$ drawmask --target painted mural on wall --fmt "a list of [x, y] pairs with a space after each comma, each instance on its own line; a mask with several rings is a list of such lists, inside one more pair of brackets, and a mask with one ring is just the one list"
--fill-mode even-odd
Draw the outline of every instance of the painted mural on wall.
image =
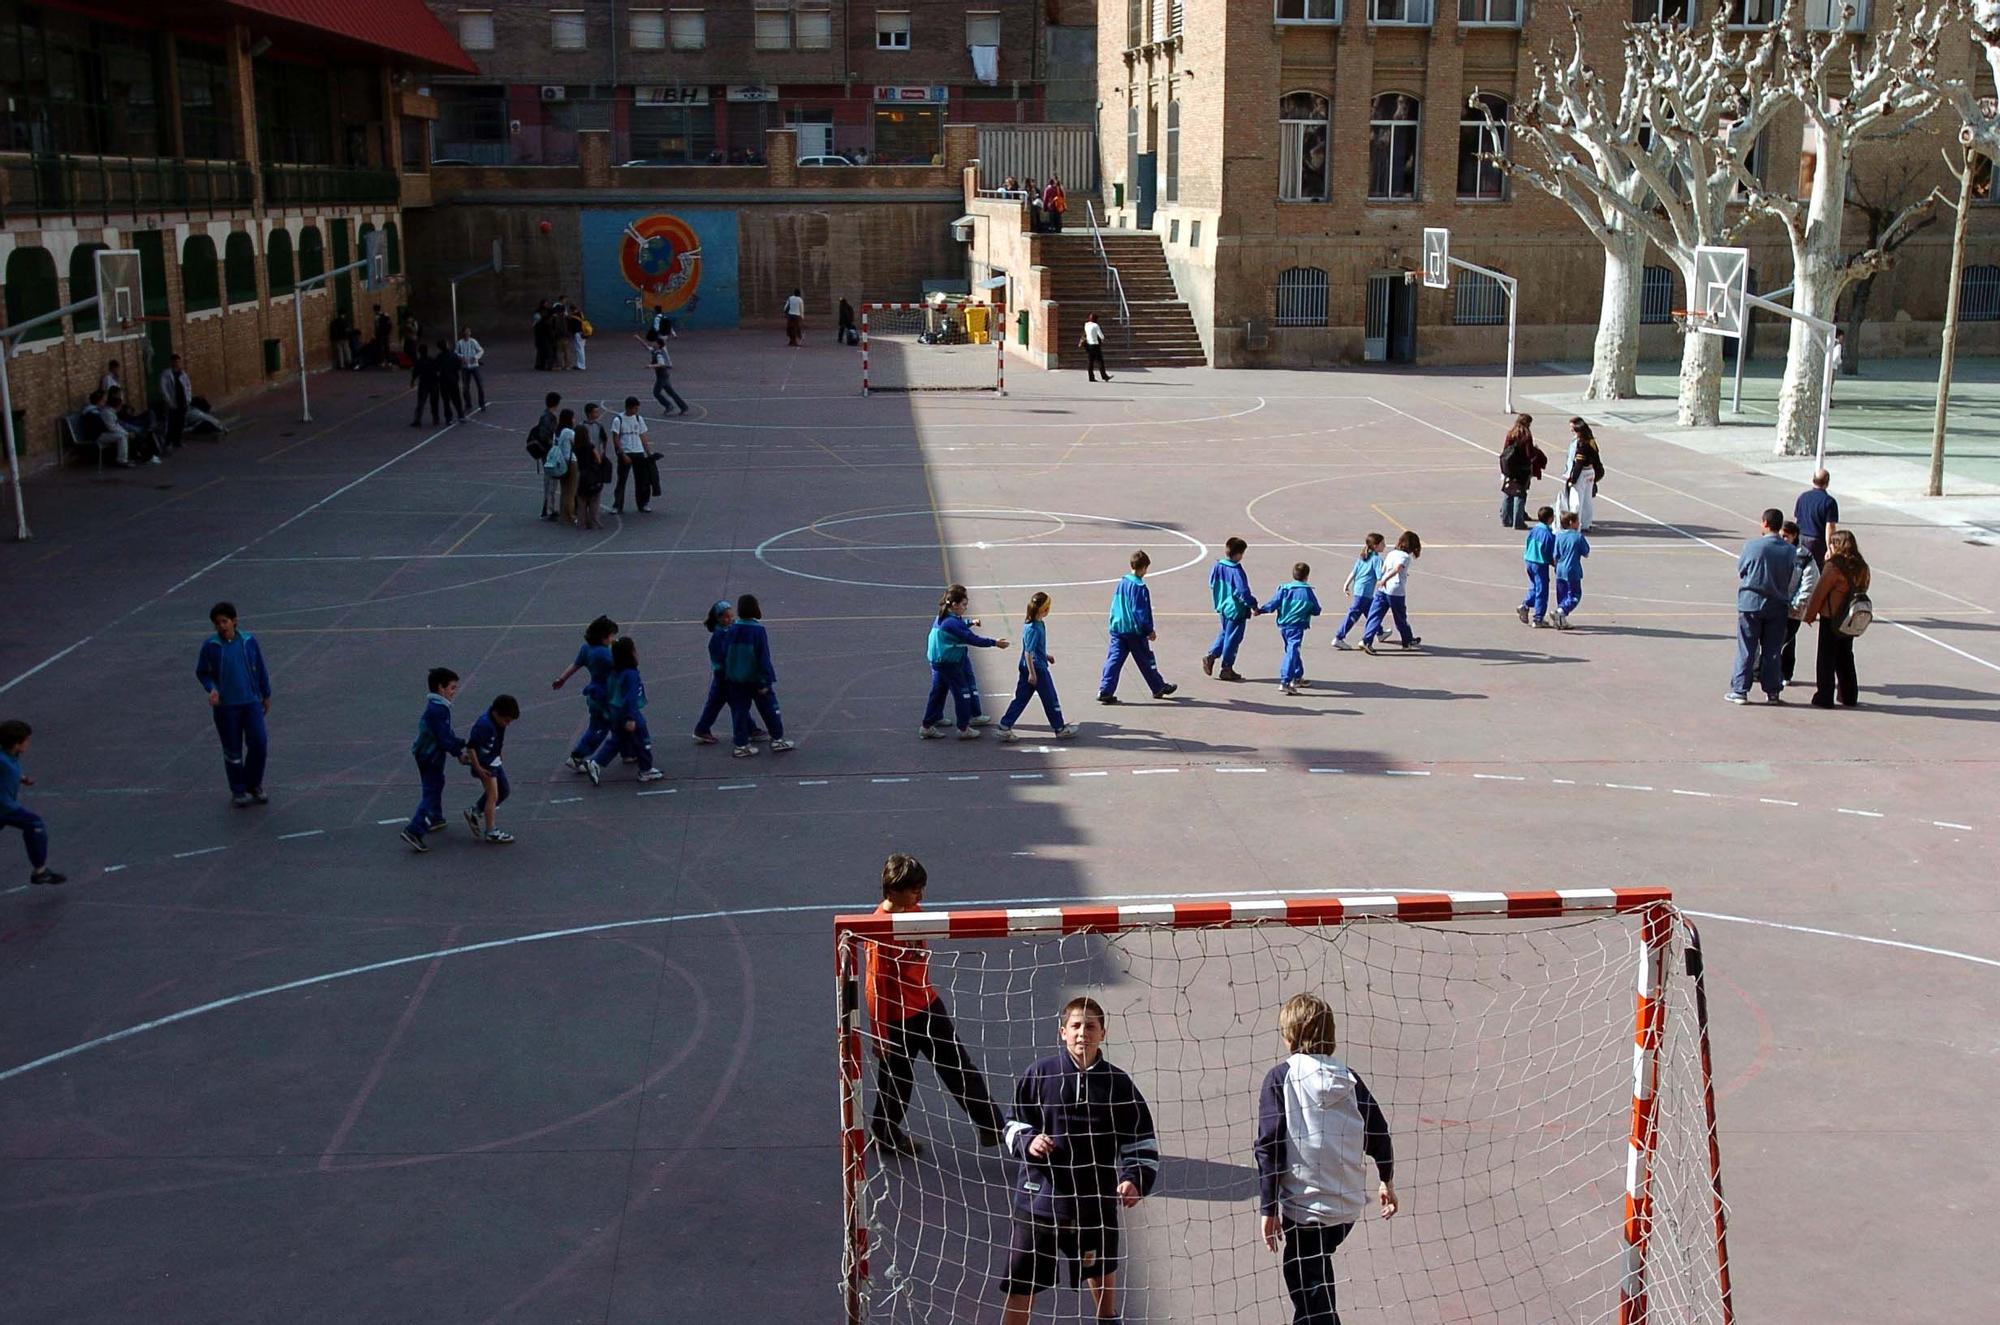
[[586, 211], [581, 218], [583, 297], [595, 323], [606, 326], [638, 326], [660, 309], [685, 327], [734, 328], [739, 322], [738, 225], [735, 211], [679, 209], [670, 212]]

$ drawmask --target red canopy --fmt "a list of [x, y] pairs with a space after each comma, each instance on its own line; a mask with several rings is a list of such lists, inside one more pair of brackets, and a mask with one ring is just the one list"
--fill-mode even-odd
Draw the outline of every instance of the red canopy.
[[420, 0], [220, 0], [224, 8], [238, 12], [245, 21], [270, 20], [341, 38], [352, 43], [418, 64], [455, 72], [476, 73], [478, 68], [447, 29]]

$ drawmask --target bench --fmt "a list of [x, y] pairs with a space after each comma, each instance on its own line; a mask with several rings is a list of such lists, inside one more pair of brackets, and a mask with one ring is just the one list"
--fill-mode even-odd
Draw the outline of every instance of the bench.
[[73, 451], [94, 451], [98, 470], [103, 470], [106, 451], [116, 453], [119, 440], [113, 433], [107, 432], [94, 441], [83, 441], [86, 411], [78, 410], [62, 416], [59, 420], [59, 457], [66, 456]]

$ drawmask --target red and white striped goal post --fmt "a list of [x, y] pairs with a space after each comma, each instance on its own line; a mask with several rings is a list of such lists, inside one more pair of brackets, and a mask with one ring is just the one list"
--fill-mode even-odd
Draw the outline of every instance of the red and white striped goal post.
[[[1652, 1170], [1658, 1141], [1655, 1099], [1665, 1013], [1666, 964], [1676, 912], [1670, 888], [1651, 887], [1363, 894], [940, 911], [851, 913], [835, 915], [843, 1180], [848, 1246], [844, 1278], [848, 1321], [856, 1325], [866, 1320], [862, 1286], [869, 1277], [868, 1233], [858, 1203], [868, 1143], [862, 1125], [863, 1036], [858, 941], [1034, 938], [1143, 929], [1193, 929], [1277, 925], [1313, 927], [1375, 922], [1427, 923], [1501, 919], [1530, 920], [1640, 914], [1644, 944], [1635, 983], [1634, 1080], [1623, 1226], [1625, 1249], [1618, 1315], [1619, 1325], [1645, 1325], [1648, 1315], [1646, 1261], [1653, 1221]], [[1688, 924], [1702, 1082], [1723, 1321], [1733, 1320], [1707, 1016], [1698, 933]]]
[[[873, 391], [895, 389], [872, 386], [870, 378], [869, 315], [871, 311], [925, 311], [930, 307], [926, 302], [865, 302], [860, 307], [860, 349], [863, 393], [865, 397]], [[995, 381], [992, 387], [959, 387], [915, 388], [921, 390], [993, 391], [997, 396], [1007, 395], [1004, 384], [1005, 338], [1000, 314], [1005, 305], [988, 304], [994, 315], [989, 335], [995, 348]]]

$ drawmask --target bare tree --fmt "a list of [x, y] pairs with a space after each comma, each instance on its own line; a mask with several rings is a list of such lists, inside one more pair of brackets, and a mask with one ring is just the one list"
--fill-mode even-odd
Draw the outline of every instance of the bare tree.
[[1936, 175], [1936, 165], [1921, 153], [1899, 153], [1876, 168], [1865, 169], [1850, 177], [1849, 204], [1866, 221], [1867, 233], [1863, 251], [1881, 253], [1883, 265], [1856, 278], [1848, 305], [1846, 350], [1840, 367], [1848, 374], [1857, 374], [1862, 355], [1862, 330], [1876, 277], [1893, 266], [1896, 250], [1937, 221], [1943, 194], [1928, 181]]
[[[1855, 281], [1885, 269], [1890, 260], [1879, 244], [1852, 254], [1843, 253], [1842, 232], [1854, 152], [1861, 143], [1907, 133], [1940, 102], [1929, 81], [1936, 71], [1939, 44], [1952, 12], [1944, 5], [1911, 10], [1905, 0], [1896, 0], [1885, 23], [1863, 43], [1847, 27], [1855, 12], [1850, 3], [1832, 32], [1806, 31], [1789, 0], [1783, 0], [1771, 31], [1784, 33], [1780, 78], [1784, 95], [1804, 113], [1806, 142], [1794, 192], [1775, 187], [1738, 166], [1738, 178], [1751, 212], [1777, 219], [1787, 235], [1793, 258], [1793, 305], [1799, 312], [1832, 321], [1840, 295]], [[1810, 327], [1794, 320], [1780, 396], [1776, 454], [1813, 455], [1818, 435], [1825, 350]], [[1937, 205], [1930, 197], [1911, 204], [1886, 227], [1890, 235], [1912, 223], [1917, 213]]]

